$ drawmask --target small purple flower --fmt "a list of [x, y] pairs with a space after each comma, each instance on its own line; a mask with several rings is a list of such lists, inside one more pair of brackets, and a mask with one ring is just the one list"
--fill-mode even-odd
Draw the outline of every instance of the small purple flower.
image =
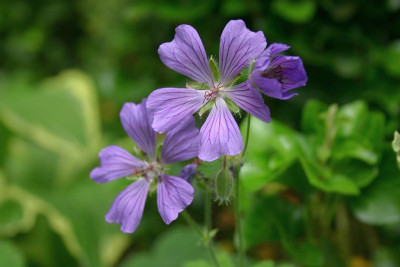
[[121, 224], [121, 231], [128, 233], [134, 233], [141, 220], [147, 195], [153, 183], [157, 183], [157, 203], [160, 215], [167, 225], [177, 218], [178, 214], [192, 202], [194, 189], [185, 179], [164, 174], [166, 164], [185, 160], [196, 157], [198, 153], [198, 130], [194, 125], [194, 119], [186, 121], [184, 127], [167, 132], [161, 151], [161, 156], [157, 159], [156, 138], [157, 133], [152, 128], [153, 114], [146, 109], [146, 99], [143, 99], [142, 104], [127, 103], [123, 106], [120, 115], [124, 129], [140, 148], [148, 156], [148, 161], [141, 161], [123, 149], [117, 146], [109, 146], [103, 149], [99, 154], [101, 166], [92, 170], [90, 176], [96, 183], [103, 183], [127, 176], [134, 176], [138, 179], [121, 192], [114, 201], [106, 216], [106, 221], [110, 223], [115, 222]]
[[[301, 59], [297, 56], [292, 56], [276, 55], [291, 48], [285, 44], [273, 43], [257, 58], [254, 66], [254, 70], [251, 75], [251, 81], [266, 95], [274, 98], [286, 100], [297, 94], [288, 91], [305, 85], [307, 81], [307, 76]], [[249, 80], [249, 87], [252, 88], [251, 82]]]
[[247, 81], [234, 86], [235, 79], [242, 70], [266, 48], [266, 41], [263, 32], [253, 32], [247, 29], [245, 23], [241, 20], [232, 20], [225, 27], [221, 36], [219, 52], [219, 75], [213, 75], [203, 44], [197, 32], [191, 25], [181, 25], [176, 28], [176, 33], [173, 41], [161, 45], [158, 51], [161, 59], [166, 66], [198, 82], [201, 88], [197, 88], [188, 85], [188, 88], [162, 88], [155, 91], [149, 96], [147, 107], [154, 112], [153, 128], [160, 133], [167, 132], [178, 127], [185, 121], [202, 108], [211, 110], [205, 122], [200, 131], [199, 158], [206, 161], [213, 161], [221, 155], [238, 155], [243, 149], [243, 140], [237, 124], [229, 109], [237, 106], [266, 122], [270, 121], [269, 108], [264, 104], [261, 94], [254, 88], [248, 88]]

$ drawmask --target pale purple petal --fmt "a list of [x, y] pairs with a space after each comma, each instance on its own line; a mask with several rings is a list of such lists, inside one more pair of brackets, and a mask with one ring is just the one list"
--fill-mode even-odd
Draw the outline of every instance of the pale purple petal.
[[125, 103], [120, 113], [120, 118], [123, 126], [128, 135], [131, 137], [140, 148], [143, 151], [153, 160], [155, 155], [156, 139], [156, 133], [151, 126], [153, 119], [153, 115], [146, 107], [146, 99], [143, 99], [140, 104], [129, 103]]
[[199, 159], [206, 161], [212, 161], [216, 159], [221, 155], [238, 155], [243, 149], [243, 140], [238, 126], [224, 100], [220, 98], [216, 98], [215, 104], [200, 131], [200, 144]]
[[172, 130], [167, 133], [162, 147], [161, 155], [161, 159], [164, 164], [169, 164], [174, 162], [187, 160], [192, 158], [197, 157], [198, 153], [199, 139], [199, 130], [195, 126], [195, 121], [193, 117], [190, 117], [182, 127], [178, 128]]
[[145, 165], [146, 163], [138, 159], [120, 147], [116, 146], [108, 146], [99, 152], [99, 157], [101, 166], [96, 168], [91, 171], [90, 176], [95, 182], [99, 183], [103, 183], [123, 177], [128, 176], [132, 174], [132, 170]]
[[266, 46], [266, 39], [262, 31], [254, 32], [247, 29], [245, 23], [241, 20], [231, 20], [225, 27], [221, 36], [219, 54], [219, 67], [221, 75], [221, 82], [225, 84], [229, 82], [245, 67], [249, 64], [251, 59], [254, 59], [262, 53]]
[[201, 108], [204, 102], [204, 90], [199, 90], [183, 88], [162, 88], [152, 92], [148, 97], [147, 108], [154, 112], [154, 120], [152, 126], [155, 131], [162, 133], [170, 131], [181, 126], [196, 112]]
[[240, 84], [232, 87], [224, 91], [224, 94], [228, 97], [234, 102], [241, 108], [252, 115], [262, 120], [267, 123], [271, 121], [269, 108], [264, 102], [262, 97], [260, 93], [252, 86], [250, 82], [247, 81]]
[[280, 66], [282, 69], [282, 80], [281, 78], [282, 89], [285, 91], [303, 86], [305, 86], [307, 81], [307, 76], [303, 64], [302, 60], [297, 56], [275, 56], [271, 61], [271, 66]]
[[138, 226], [142, 218], [145, 203], [150, 185], [150, 182], [144, 178], [140, 178], [140, 179], [130, 185], [120, 193], [114, 201], [110, 209], [106, 215], [106, 221], [110, 223], [117, 223], [121, 225], [121, 231], [127, 233], [133, 233]]
[[159, 212], [162, 218], [166, 224], [169, 224], [178, 217], [178, 214], [182, 211], [192, 202], [194, 195], [194, 190], [192, 186], [182, 178], [167, 175], [163, 175], [161, 180], [157, 186], [157, 203]]
[[164, 43], [159, 47], [158, 52], [163, 63], [170, 68], [196, 81], [210, 85], [212, 84], [212, 76], [205, 50], [201, 40], [196, 30], [191, 25], [181, 25], [176, 28], [175, 33], [174, 40], [168, 43]]
[[185, 166], [184, 167], [178, 176], [189, 182], [192, 180], [196, 173], [196, 169], [198, 165], [193, 163], [189, 164], [188, 164]]

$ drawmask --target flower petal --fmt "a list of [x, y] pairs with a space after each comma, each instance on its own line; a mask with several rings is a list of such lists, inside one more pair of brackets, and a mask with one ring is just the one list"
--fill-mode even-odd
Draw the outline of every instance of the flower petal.
[[90, 176], [94, 181], [98, 183], [102, 183], [117, 179], [132, 174], [132, 170], [145, 165], [145, 163], [132, 155], [125, 150], [120, 147], [116, 146], [109, 146], [103, 149], [102, 149], [99, 155], [101, 166], [96, 168], [91, 171]]
[[190, 117], [185, 124], [181, 127], [168, 132], [166, 136], [162, 147], [161, 156], [163, 163], [168, 164], [179, 161], [182, 161], [197, 157], [198, 153], [199, 137], [199, 130], [195, 126], [195, 121], [193, 117]]
[[225, 101], [219, 97], [215, 100], [215, 104], [200, 131], [200, 144], [199, 159], [206, 161], [212, 161], [216, 159], [221, 155], [238, 155], [243, 149], [243, 140], [237, 124], [225, 103]]
[[146, 107], [146, 99], [143, 99], [140, 104], [129, 103], [125, 103], [120, 113], [120, 118], [123, 126], [128, 135], [131, 137], [140, 148], [143, 151], [151, 158], [153, 159], [155, 155], [156, 139], [156, 133], [151, 126], [153, 119], [153, 114], [149, 112]]
[[247, 29], [245, 23], [241, 20], [231, 20], [225, 27], [222, 33], [220, 42], [219, 59], [220, 66], [219, 67], [221, 75], [221, 82], [225, 84], [231, 81], [244, 67], [250, 63], [250, 59], [254, 59], [266, 48], [266, 40], [263, 32], [253, 32]]
[[196, 173], [196, 169], [198, 165], [193, 163], [189, 164], [188, 164], [183, 168], [178, 176], [183, 179], [191, 183], [191, 182], [194, 177]]
[[120, 193], [114, 201], [110, 209], [106, 215], [106, 221], [110, 223], [116, 223], [121, 224], [121, 231], [127, 233], [132, 233], [136, 230], [141, 220], [148, 192], [150, 186], [150, 182], [144, 178], [140, 178], [140, 179], [130, 185]]
[[192, 202], [194, 195], [194, 190], [192, 186], [182, 178], [167, 175], [163, 175], [161, 181], [157, 186], [157, 203], [159, 212], [162, 218], [166, 224], [170, 224], [174, 220], [177, 218], [178, 214], [182, 211]]
[[265, 103], [260, 93], [253, 87], [249, 81], [247, 81], [233, 87], [229, 88], [229, 90], [224, 91], [224, 94], [232, 100], [241, 108], [252, 115], [262, 120], [267, 123], [271, 121], [269, 108]]
[[290, 49], [290, 46], [280, 43], [273, 43], [267, 47], [262, 54], [259, 55], [256, 60], [255, 65], [255, 69], [260, 68], [261, 68], [265, 69], [268, 65], [270, 61], [270, 58], [277, 54], [287, 50]]
[[170, 131], [178, 127], [181, 127], [183, 123], [187, 120], [197, 111], [202, 107], [204, 100], [204, 90], [199, 90], [183, 88], [162, 88], [152, 92], [148, 97], [147, 108], [154, 112], [154, 120], [152, 126], [155, 131], [162, 133]]
[[180, 25], [175, 30], [175, 35], [173, 41], [166, 43], [164, 43], [159, 47], [158, 52], [163, 63], [170, 68], [178, 72], [199, 82], [211, 85], [212, 83], [212, 76], [205, 50], [201, 40], [196, 30], [191, 25]]
[[281, 88], [285, 91], [303, 86], [305, 86], [308, 79], [301, 58], [297, 56], [275, 56], [271, 61], [271, 65], [279, 65], [283, 70], [283, 78], [281, 84], [282, 84]]

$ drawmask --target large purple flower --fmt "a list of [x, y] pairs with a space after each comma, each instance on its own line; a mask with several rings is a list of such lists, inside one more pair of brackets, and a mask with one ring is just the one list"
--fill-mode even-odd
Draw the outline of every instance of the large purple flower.
[[[180, 126], [195, 113], [203, 107], [202, 111], [210, 109], [210, 113], [200, 131], [199, 158], [206, 161], [213, 161], [221, 155], [237, 155], [243, 150], [243, 141], [238, 126], [229, 109], [238, 110], [237, 106], [266, 122], [270, 121], [269, 109], [264, 103], [260, 93], [254, 88], [249, 89], [246, 82], [234, 86], [235, 79], [242, 70], [266, 48], [266, 41], [263, 33], [249, 31], [242, 20], [232, 20], [225, 27], [221, 36], [219, 52], [219, 65], [218, 70], [212, 71], [202, 42], [196, 30], [188, 25], [181, 25], [176, 28], [176, 33], [173, 41], [161, 45], [158, 51], [163, 63], [172, 69], [198, 82], [198, 83], [188, 83], [188, 88], [162, 88], [155, 91], [149, 96], [147, 107], [154, 112], [153, 128], [158, 132], [167, 132]], [[215, 73], [219, 71], [219, 76]]]
[[106, 216], [106, 221], [120, 223], [122, 232], [131, 233], [135, 231], [141, 220], [148, 192], [152, 183], [157, 183], [157, 203], [160, 214], [165, 223], [168, 224], [177, 218], [178, 214], [192, 202], [194, 189], [184, 178], [167, 175], [164, 172], [166, 164], [189, 159], [198, 156], [198, 130], [194, 125], [194, 119], [186, 121], [184, 127], [170, 131], [166, 135], [159, 158], [156, 154], [156, 133], [151, 126], [153, 115], [146, 107], [146, 98], [141, 104], [127, 103], [123, 106], [120, 115], [124, 129], [140, 148], [148, 157], [148, 161], [141, 161], [123, 149], [117, 146], [109, 146], [103, 149], [99, 154], [101, 166], [92, 170], [90, 177], [98, 183], [103, 183], [123, 177], [130, 176], [137, 179], [117, 196]]
[[[307, 76], [301, 59], [297, 56], [292, 56], [276, 55], [291, 48], [285, 44], [273, 43], [257, 58], [254, 66], [254, 70], [251, 75], [251, 81], [266, 95], [274, 98], [286, 100], [297, 94], [288, 91], [305, 85], [307, 81]], [[248, 86], [252, 88], [250, 81]]]

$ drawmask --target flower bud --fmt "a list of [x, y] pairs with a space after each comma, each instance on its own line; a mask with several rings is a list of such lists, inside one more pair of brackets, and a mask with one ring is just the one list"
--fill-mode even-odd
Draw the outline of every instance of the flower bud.
[[233, 182], [234, 184], [232, 172], [228, 169], [226, 168], [222, 168], [217, 174], [215, 183], [216, 197], [216, 201], [219, 201], [221, 205], [222, 204], [229, 202], [232, 194], [233, 188]]

